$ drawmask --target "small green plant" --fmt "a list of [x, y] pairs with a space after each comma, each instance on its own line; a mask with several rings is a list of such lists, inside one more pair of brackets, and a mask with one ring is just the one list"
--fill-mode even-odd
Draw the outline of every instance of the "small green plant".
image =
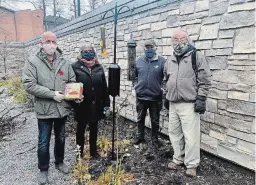
[[[76, 180], [74, 183], [76, 183], [85, 185], [123, 185], [127, 183], [128, 182], [134, 181], [134, 175], [132, 174], [126, 173], [124, 169], [122, 164], [127, 145], [129, 145], [131, 141], [127, 140], [119, 140], [118, 136], [119, 132], [118, 128], [117, 126], [116, 134], [117, 138], [114, 144], [115, 144], [115, 151], [117, 156], [117, 160], [115, 165], [108, 166], [108, 167], [105, 172], [100, 175], [97, 180], [92, 181], [91, 176], [88, 171], [88, 162], [83, 161], [80, 158], [80, 154], [78, 157], [78, 162], [75, 166], [73, 172], [74, 176]], [[111, 146], [112, 144], [111, 140], [107, 137], [103, 135], [103, 136], [99, 137], [97, 143], [97, 145], [99, 149], [100, 155], [103, 157], [107, 157], [107, 156], [111, 150]], [[126, 98], [123, 103], [119, 106], [117, 113], [117, 123], [121, 122], [120, 116], [119, 112], [125, 105]], [[90, 158], [89, 152], [83, 156], [84, 160], [88, 161]], [[119, 157], [119, 154], [121, 154], [121, 157]], [[89, 145], [84, 145], [87, 146]], [[85, 150], [88, 151], [90, 150]]]
[[3, 82], [1, 82], [0, 86], [3, 86], [7, 88], [8, 90], [8, 94], [11, 96], [13, 96], [15, 102], [18, 103], [24, 103], [28, 102], [28, 95], [24, 88], [22, 83], [21, 78], [20, 76], [18, 76], [10, 78]]
[[4, 86], [5, 82], [6, 81], [2, 81], [1, 83], [0, 81], [0, 87], [3, 86]]
[[88, 165], [88, 161], [86, 161], [81, 158], [80, 151], [80, 146], [77, 145], [76, 156], [77, 154], [77, 162], [73, 168], [73, 175], [75, 178], [76, 179], [75, 182], [75, 184], [77, 180], [79, 185], [80, 183], [81, 185], [90, 181], [91, 177], [91, 175], [88, 170], [89, 169]]
[[103, 157], [107, 157], [108, 152], [111, 150], [111, 142], [107, 137], [103, 136], [101, 136], [97, 141], [97, 145], [99, 149], [100, 155]]
[[108, 167], [105, 173], [101, 174], [97, 180], [89, 182], [89, 185], [123, 185], [128, 182], [134, 181], [134, 176], [133, 174], [129, 174], [125, 173], [125, 172], [122, 167], [122, 159], [118, 160], [116, 165], [115, 167], [112, 165]]
[[117, 140], [115, 143], [116, 148], [116, 152], [123, 153], [125, 152], [126, 147], [130, 144], [130, 140]]

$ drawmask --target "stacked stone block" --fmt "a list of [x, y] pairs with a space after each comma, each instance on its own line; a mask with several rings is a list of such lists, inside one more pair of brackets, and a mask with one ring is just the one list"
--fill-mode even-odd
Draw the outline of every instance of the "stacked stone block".
[[[152, 8], [125, 18], [119, 20], [117, 30], [117, 62], [121, 68], [121, 76], [120, 97], [117, 98], [118, 105], [126, 99], [128, 106], [121, 110], [119, 114], [131, 120], [136, 122], [136, 99], [131, 92], [133, 88], [131, 82], [127, 80], [128, 59], [127, 54], [127, 43], [131, 36], [137, 43], [137, 56], [142, 55], [144, 49], [143, 45], [144, 41], [151, 38], [155, 39], [158, 45], [157, 52], [167, 58], [173, 53], [171, 38], [174, 31], [178, 28], [186, 29], [190, 36], [192, 43], [207, 57], [212, 73], [212, 84], [207, 101], [207, 110], [205, 114], [201, 116], [201, 148], [209, 152], [254, 170], [255, 154], [255, 33], [255, 2], [250, 0], [212, 0], [182, 1], [178, 2], [169, 0], [160, 0], [157, 5], [152, 5]], [[100, 26], [74, 33], [58, 38], [59, 47], [64, 50], [64, 55], [74, 61], [79, 54], [79, 48], [86, 43], [91, 43], [95, 46], [100, 61], [103, 65], [107, 76], [109, 63], [113, 63], [114, 37], [114, 27], [113, 22], [109, 22], [104, 25], [106, 30], [106, 41], [108, 57], [100, 57]], [[166, 110], [161, 111], [160, 126], [163, 133], [168, 134], [168, 114]], [[38, 50], [37, 46], [32, 45], [24, 49], [29, 53], [33, 53]], [[135, 6], [146, 6], [148, 2], [134, 0]], [[150, 126], [149, 121], [147, 117], [147, 125]]]

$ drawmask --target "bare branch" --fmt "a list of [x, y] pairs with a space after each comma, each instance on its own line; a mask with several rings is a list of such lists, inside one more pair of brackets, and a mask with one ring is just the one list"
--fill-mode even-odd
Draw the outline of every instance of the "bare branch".
[[3, 37], [3, 41], [4, 42], [0, 43], [0, 58], [2, 58], [4, 64], [5, 74], [6, 76], [7, 72], [7, 65], [6, 65], [8, 57], [13, 53], [14, 49], [14, 48], [9, 47], [8, 43], [12, 41], [12, 37], [10, 33], [1, 27], [0, 28], [0, 35], [4, 36]]

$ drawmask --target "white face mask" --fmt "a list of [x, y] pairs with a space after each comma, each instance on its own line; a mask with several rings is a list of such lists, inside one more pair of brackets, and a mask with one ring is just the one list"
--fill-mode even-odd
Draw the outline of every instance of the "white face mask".
[[57, 46], [58, 45], [54, 44], [50, 43], [52, 44], [43, 44], [42, 46], [44, 50], [47, 55], [53, 55], [56, 50]]

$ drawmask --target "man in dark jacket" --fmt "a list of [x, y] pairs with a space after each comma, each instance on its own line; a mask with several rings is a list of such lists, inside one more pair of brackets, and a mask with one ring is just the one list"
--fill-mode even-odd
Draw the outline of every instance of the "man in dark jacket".
[[62, 53], [57, 47], [56, 35], [51, 32], [45, 32], [42, 36], [41, 45], [42, 47], [38, 53], [27, 60], [23, 71], [22, 80], [25, 90], [35, 98], [35, 103], [34, 103], [36, 115], [38, 120], [39, 135], [38, 148], [38, 166], [40, 170], [38, 177], [39, 184], [46, 184], [48, 181], [48, 172], [50, 155], [49, 154], [49, 148], [52, 129], [54, 126], [55, 140], [55, 147], [54, 151], [56, 168], [67, 175], [69, 171], [68, 167], [63, 163], [64, 158], [65, 138], [65, 124], [67, 116], [70, 112], [71, 105], [64, 100], [64, 96], [65, 84], [69, 82], [76, 82], [75, 75], [70, 62], [69, 62], [63, 58]]
[[133, 83], [136, 94], [137, 114], [138, 114], [137, 118], [138, 134], [136, 139], [133, 143], [137, 145], [145, 141], [144, 136], [145, 118], [147, 113], [147, 109], [149, 109], [150, 116], [151, 120], [151, 135], [153, 147], [158, 145], [158, 139], [159, 123], [160, 113], [162, 106], [162, 83], [164, 76], [163, 70], [164, 70], [165, 59], [156, 53], [157, 49], [156, 44], [154, 40], [149, 40], [145, 42], [145, 54], [137, 59], [136, 64], [136, 78]]
[[167, 80], [166, 87], [167, 93], [166, 98], [169, 102], [169, 121], [168, 132], [174, 151], [173, 160], [167, 165], [171, 169], [177, 169], [178, 166], [183, 164], [187, 167], [186, 174], [189, 176], [196, 176], [196, 169], [200, 161], [200, 114], [204, 113], [206, 109], [206, 99], [211, 83], [210, 79], [211, 75], [208, 64], [203, 54], [195, 49], [189, 42], [187, 33], [183, 30], [179, 30], [174, 33], [172, 38], [174, 53], [172, 57], [166, 62], [164, 71], [166, 80]]

